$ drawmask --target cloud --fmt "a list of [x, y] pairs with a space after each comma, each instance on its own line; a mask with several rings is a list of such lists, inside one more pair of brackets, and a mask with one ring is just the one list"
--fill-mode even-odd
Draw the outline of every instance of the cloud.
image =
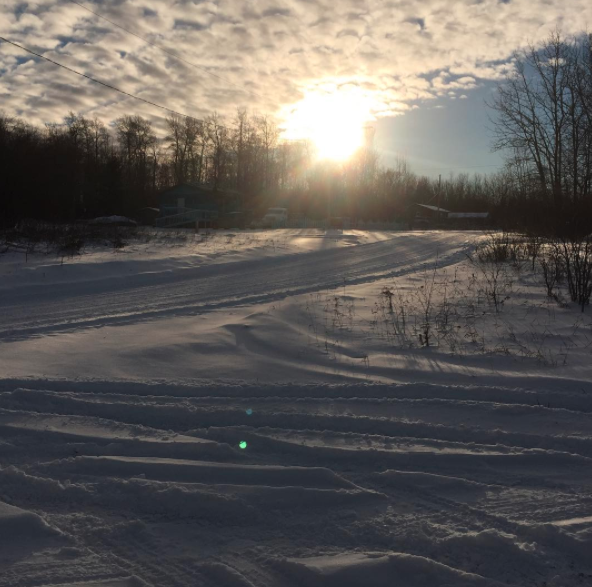
[[[533, 0], [529, 2], [500, 2], [496, 0], [304, 0], [214, 0], [96, 0], [85, 5], [115, 22], [178, 55], [199, 68], [177, 60], [67, 0], [5, 0], [0, 7], [0, 34], [84, 73], [187, 114], [203, 116], [214, 111], [231, 117], [238, 106], [272, 114], [284, 111], [312, 89], [349, 84], [367, 95], [377, 116], [395, 116], [435, 97], [464, 97], [484, 80], [500, 80], [510, 69], [512, 52], [530, 41], [540, 41], [559, 25], [565, 34], [578, 33], [583, 23], [592, 20], [592, 6], [588, 0]], [[163, 115], [159, 111], [79, 78], [48, 63], [34, 62], [14, 47], [0, 43], [0, 93], [4, 112], [23, 116], [36, 123], [56, 122], [70, 109], [97, 116], [107, 122], [124, 113], [134, 112], [151, 118]]]

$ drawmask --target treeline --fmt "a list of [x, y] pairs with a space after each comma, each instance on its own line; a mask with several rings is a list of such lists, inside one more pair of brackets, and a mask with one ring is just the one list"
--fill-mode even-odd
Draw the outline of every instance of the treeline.
[[140, 209], [158, 205], [158, 191], [185, 182], [208, 183], [218, 190], [238, 190], [243, 207], [257, 216], [270, 206], [288, 206], [291, 215], [322, 219], [337, 215], [365, 221], [405, 221], [414, 217], [417, 203], [439, 205], [452, 211], [490, 212], [494, 226], [550, 233], [573, 232], [584, 234], [592, 233], [592, 41], [590, 35], [567, 40], [555, 33], [542, 46], [532, 47], [515, 56], [516, 69], [500, 86], [491, 106], [495, 114], [496, 146], [508, 156], [504, 171], [485, 176], [456, 175], [440, 181], [414, 174], [403, 159], [385, 168], [374, 150], [363, 147], [345, 163], [316, 162], [311, 144], [281, 140], [279, 127], [272, 119], [239, 110], [232, 120], [222, 120], [217, 114], [202, 120], [174, 116], [167, 118], [164, 138], [158, 138], [151, 122], [139, 116], [122, 116], [107, 127], [99, 120], [69, 113], [62, 123], [36, 128], [21, 120], [0, 115], [0, 223], [7, 225], [24, 218], [65, 221], [108, 214], [137, 215]]
[[410, 223], [417, 212], [415, 204], [422, 203], [457, 211], [485, 212], [493, 210], [502, 198], [506, 188], [506, 181], [503, 175], [486, 176], [461, 174], [443, 179], [441, 184], [438, 180], [415, 174], [404, 159], [399, 159], [390, 167], [382, 166], [375, 151], [361, 148], [349, 161], [340, 164], [322, 163], [313, 165], [308, 172], [305, 181], [287, 194], [291, 214], [324, 218], [328, 216], [345, 216], [354, 220], [390, 222], [394, 221]]
[[370, 221], [405, 221], [415, 214], [413, 203], [436, 203], [454, 210], [487, 211], [502, 199], [507, 187], [505, 178], [460, 175], [446, 179], [439, 186], [437, 181], [414, 174], [403, 159], [391, 167], [383, 167], [373, 149], [361, 149], [346, 163], [315, 162], [311, 144], [281, 141], [277, 125], [267, 117], [251, 116], [240, 110], [229, 124], [215, 115], [201, 121], [190, 118], [171, 117], [166, 120], [167, 135], [159, 140], [149, 121], [139, 116], [123, 116], [108, 127], [99, 120], [69, 113], [62, 123], [39, 128], [18, 119], [0, 115], [0, 159], [3, 163], [0, 178], [1, 209], [0, 222], [7, 226], [21, 219], [69, 221], [109, 214], [136, 216], [141, 208], [157, 206], [159, 190], [186, 182], [207, 183], [220, 190], [230, 189], [242, 192], [244, 208], [257, 214], [274, 205], [288, 206], [291, 215], [322, 219], [330, 215]]
[[491, 105], [495, 113], [496, 147], [508, 153], [508, 197], [505, 203], [509, 215], [511, 205], [519, 205], [521, 210], [530, 210], [526, 223], [537, 232], [578, 232], [586, 235], [592, 228], [592, 35], [583, 35], [573, 38], [566, 38], [555, 32], [540, 46], [531, 46], [515, 55], [515, 72], [499, 86], [496, 96]]
[[0, 159], [2, 166], [0, 177], [1, 211], [0, 220], [5, 224], [24, 218], [65, 221], [105, 214], [121, 214], [133, 216], [142, 208], [156, 205], [158, 191], [183, 182], [208, 183], [219, 189], [237, 189], [244, 193], [246, 205], [254, 206], [289, 188], [306, 166], [307, 148], [302, 144], [279, 144], [277, 127], [267, 117], [252, 117], [242, 110], [230, 126], [223, 125], [215, 114], [202, 122], [191, 118], [171, 117], [166, 120], [167, 136], [158, 140], [151, 123], [140, 116], [122, 116], [109, 127], [99, 120], [69, 113], [62, 124], [52, 124], [40, 129], [18, 119], [0, 115]]

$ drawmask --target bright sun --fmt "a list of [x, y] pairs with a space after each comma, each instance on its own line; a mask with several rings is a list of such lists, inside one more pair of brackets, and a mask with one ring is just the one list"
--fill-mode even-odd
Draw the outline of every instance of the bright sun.
[[369, 100], [360, 93], [354, 90], [336, 89], [332, 91], [322, 91], [308, 92], [302, 101], [291, 107], [285, 113], [286, 122], [284, 136], [288, 139], [307, 139], [313, 142], [316, 148], [318, 159], [345, 160], [364, 144], [364, 127], [372, 118]]

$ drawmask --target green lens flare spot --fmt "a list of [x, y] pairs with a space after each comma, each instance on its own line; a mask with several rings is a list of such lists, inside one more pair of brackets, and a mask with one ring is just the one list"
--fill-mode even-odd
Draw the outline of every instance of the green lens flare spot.
[[247, 442], [245, 441], [240, 441], [239, 445], [240, 449], [244, 449], [243, 450], [247, 448]]
[[248, 415], [252, 415], [253, 414], [253, 410], [250, 408], [246, 410], [246, 414]]

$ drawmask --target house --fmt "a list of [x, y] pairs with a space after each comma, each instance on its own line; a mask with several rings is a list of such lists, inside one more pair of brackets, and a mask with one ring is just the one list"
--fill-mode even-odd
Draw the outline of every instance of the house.
[[240, 208], [241, 194], [235, 191], [215, 189], [211, 184], [185, 183], [163, 190], [158, 197], [160, 215], [155, 224], [161, 227], [177, 227], [181, 226], [202, 227], [216, 226], [219, 218], [236, 211]]

